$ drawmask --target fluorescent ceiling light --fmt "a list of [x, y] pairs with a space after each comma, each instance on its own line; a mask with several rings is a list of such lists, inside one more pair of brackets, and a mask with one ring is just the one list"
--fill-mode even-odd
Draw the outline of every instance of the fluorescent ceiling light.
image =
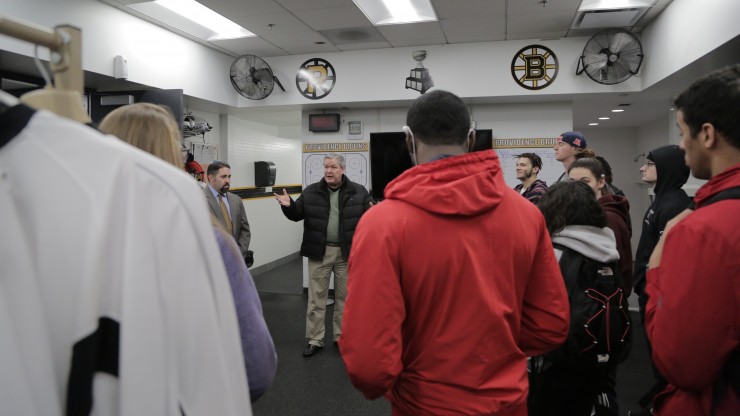
[[201, 39], [210, 41], [215, 40], [239, 38], [257, 36], [212, 10], [193, 0], [157, 0], [131, 4], [129, 7], [166, 24]]
[[429, 21], [437, 21], [438, 19], [429, 0], [353, 0], [354, 2], [372, 23], [377, 26], [384, 25], [410, 23]]
[[614, 109], [610, 111], [614, 113], [624, 112], [626, 110], [622, 109]]
[[607, 10], [631, 8], [650, 8], [655, 2], [655, 0], [582, 0], [578, 9], [579, 11], [590, 10]]
[[596, 126], [600, 124], [595, 122], [594, 123], [590, 123], [587, 125], [592, 126]]
[[597, 119], [602, 120], [608, 120], [611, 118], [607, 117], [600, 117]]

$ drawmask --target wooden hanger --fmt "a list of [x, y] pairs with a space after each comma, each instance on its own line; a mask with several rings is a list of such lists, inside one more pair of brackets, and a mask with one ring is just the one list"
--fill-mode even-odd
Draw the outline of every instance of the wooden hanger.
[[52, 53], [51, 69], [54, 75], [54, 87], [48, 86], [42, 89], [29, 92], [21, 97], [22, 102], [34, 108], [48, 110], [65, 117], [84, 123], [91, 123], [90, 118], [82, 105], [83, 75], [81, 64], [81, 29], [66, 25], [57, 26], [54, 30], [44, 27], [8, 18], [0, 14], [0, 32], [10, 36], [49, 48]]

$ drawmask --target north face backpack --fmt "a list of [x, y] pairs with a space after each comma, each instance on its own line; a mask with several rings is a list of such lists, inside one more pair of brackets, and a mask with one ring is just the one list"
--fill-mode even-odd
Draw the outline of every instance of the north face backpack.
[[558, 244], [552, 245], [563, 252], [559, 262], [568, 294], [571, 312], [569, 334], [564, 344], [559, 349], [547, 355], [550, 359], [585, 368], [619, 363], [626, 359], [630, 351], [632, 339], [632, 328], [624, 282], [617, 261], [607, 264], [592, 260], [571, 249]]

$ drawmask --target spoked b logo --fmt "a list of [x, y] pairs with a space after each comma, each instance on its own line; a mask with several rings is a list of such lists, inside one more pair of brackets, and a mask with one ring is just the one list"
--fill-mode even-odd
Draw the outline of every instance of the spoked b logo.
[[539, 45], [530, 45], [517, 52], [512, 61], [511, 68], [512, 75], [516, 82], [525, 89], [536, 90], [544, 88], [550, 85], [556, 77], [558, 72], [558, 61], [556, 56], [549, 48]]

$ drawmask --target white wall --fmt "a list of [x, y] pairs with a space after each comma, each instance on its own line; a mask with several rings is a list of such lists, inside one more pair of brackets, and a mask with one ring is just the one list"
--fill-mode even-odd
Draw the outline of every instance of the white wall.
[[571, 103], [567, 102], [555, 103], [503, 104], [477, 105], [470, 106], [471, 114], [476, 123], [476, 129], [492, 129], [494, 138], [558, 137], [562, 133], [573, 129], [573, 116]]
[[[606, 86], [592, 82], [587, 76], [575, 76], [575, 67], [587, 38], [566, 38], [536, 42], [553, 50], [559, 61], [560, 69], [556, 79], [546, 88], [534, 91], [525, 89], [518, 85], [512, 77], [510, 68], [511, 60], [520, 49], [534, 42], [525, 40], [425, 46], [428, 56], [424, 63], [434, 81], [434, 88], [448, 90], [464, 98], [519, 96], [556, 96], [579, 93], [600, 92], [628, 92], [639, 91], [641, 87], [640, 75], [635, 76], [621, 84]], [[333, 91], [320, 100], [321, 104], [374, 101], [383, 102], [401, 102], [415, 99], [420, 93], [405, 88], [405, 79], [416, 65], [410, 54], [421, 47], [400, 48], [322, 53], [320, 57], [330, 62], [335, 70], [337, 79]], [[265, 58], [284, 85], [293, 84], [298, 70], [303, 62], [317, 55], [295, 55]], [[251, 106], [306, 104], [309, 100], [300, 95], [296, 88], [292, 87], [285, 92], [279, 91], [260, 101], [240, 100], [240, 105]]]
[[[302, 142], [298, 139], [284, 138], [278, 137], [278, 127], [248, 121], [229, 116], [228, 125], [228, 162], [232, 169], [232, 188], [254, 187], [254, 161], [272, 161], [276, 167], [276, 180], [274, 189], [279, 190], [281, 186], [302, 184]], [[271, 262], [299, 251], [302, 237], [303, 223], [291, 221], [284, 217], [279, 206], [272, 196], [260, 199], [247, 199], [243, 201], [249, 219], [252, 236], [250, 247], [255, 253], [255, 267]]]
[[646, 60], [641, 71], [644, 89], [672, 74], [726, 42], [740, 35], [740, 25], [737, 20], [740, 15], [740, 0], [673, 0], [655, 20], [642, 32], [642, 41], [646, 56]]

